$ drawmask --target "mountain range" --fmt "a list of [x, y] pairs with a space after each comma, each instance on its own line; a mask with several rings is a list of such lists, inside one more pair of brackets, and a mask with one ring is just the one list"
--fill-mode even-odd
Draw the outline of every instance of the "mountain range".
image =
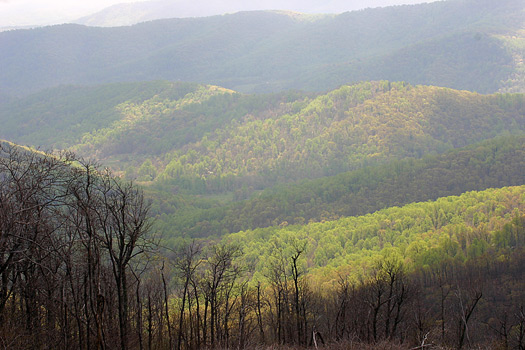
[[116, 26], [131, 25], [147, 21], [170, 18], [199, 17], [218, 15], [243, 11], [270, 10], [284, 10], [315, 14], [340, 13], [374, 7], [384, 7], [402, 4], [418, 3], [421, 1], [415, 0], [396, 1], [384, 0], [371, 2], [362, 0], [349, 2], [340, 0], [334, 0], [322, 2], [314, 1], [298, 1], [294, 0], [280, 1], [250, 1], [250, 2], [235, 0], [216, 2], [179, 0], [175, 1], [157, 0], [132, 3], [117, 4], [77, 20], [74, 23], [92, 26]]
[[96, 28], [72, 24], [0, 33], [0, 94], [24, 95], [44, 88], [67, 84], [90, 84], [161, 79], [188, 81], [217, 85], [243, 92], [266, 92], [293, 89], [324, 91], [357, 81], [386, 79], [393, 81], [403, 80], [413, 84], [437, 85], [486, 93], [500, 91], [523, 92], [523, 6], [520, 0], [507, 0], [496, 3], [484, 0], [455, 0], [416, 5], [371, 9], [323, 16], [276, 12], [246, 12], [212, 17], [158, 20], [126, 27]]

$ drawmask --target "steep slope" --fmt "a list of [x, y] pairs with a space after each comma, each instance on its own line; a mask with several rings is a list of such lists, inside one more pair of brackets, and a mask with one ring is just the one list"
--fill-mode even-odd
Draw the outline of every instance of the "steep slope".
[[[483, 0], [450, 0], [427, 4], [363, 10], [332, 16], [316, 17], [274, 12], [249, 12], [203, 18], [160, 20], [127, 27], [111, 28], [90, 28], [77, 25], [68, 25], [0, 33], [0, 91], [23, 93], [61, 84], [75, 84], [162, 79], [190, 81], [223, 86], [239, 91], [273, 91], [292, 88], [319, 90], [332, 89], [341, 84], [361, 80], [393, 78], [420, 84], [433, 84], [482, 92], [494, 92], [511, 80], [518, 67], [511, 50], [501, 37], [507, 35], [523, 39], [523, 3], [518, 0], [507, 0], [496, 3]], [[413, 71], [413, 62], [417, 62], [418, 73]], [[474, 76], [483, 76], [475, 81]]]

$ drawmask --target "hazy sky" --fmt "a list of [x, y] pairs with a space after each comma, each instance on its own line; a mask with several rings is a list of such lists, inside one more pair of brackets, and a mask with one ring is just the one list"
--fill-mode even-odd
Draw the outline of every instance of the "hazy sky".
[[117, 3], [132, 2], [137, 1], [129, 0], [0, 0], [0, 27], [13, 26], [35, 25], [59, 23], [70, 21], [85, 15], [90, 14]]
[[[132, 2], [137, 2], [140, 0], [0, 0], [0, 27], [54, 24], [72, 21], [80, 17], [94, 13], [112, 5], [119, 3]], [[396, 4], [409, 4], [433, 1], [434, 0], [342, 0], [302, 0], [303, 7], [311, 5], [311, 9], [325, 7], [331, 3], [343, 4], [347, 4], [348, 8], [341, 11], [354, 10], [358, 8], [386, 6]], [[217, 6], [221, 2], [225, 3], [229, 0], [208, 0]], [[172, 0], [182, 2], [185, 0]]]

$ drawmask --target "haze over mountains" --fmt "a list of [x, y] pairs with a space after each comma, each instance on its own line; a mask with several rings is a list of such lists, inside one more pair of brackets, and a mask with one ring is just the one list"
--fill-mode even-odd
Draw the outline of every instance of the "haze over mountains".
[[87, 16], [73, 22], [75, 23], [96, 26], [114, 26], [129, 25], [152, 20], [168, 18], [201, 17], [244, 11], [269, 10], [283, 10], [314, 14], [335, 14], [367, 8], [384, 7], [395, 5], [423, 3], [419, 0], [410, 0], [398, 1], [394, 0], [356, 1], [333, 0], [329, 1], [309, 1], [289, 0], [273, 1], [265, 0], [251, 1], [233, 0], [217, 2], [211, 2], [204, 0], [195, 1], [181, 0], [176, 1], [166, 0], [121, 4], [114, 5], [94, 14]]
[[340, 13], [370, 7], [380, 7], [425, 2], [418, 0], [381, 0], [359, 1], [298, 1], [294, 0], [282, 1], [240, 1], [236, 0], [216, 1], [190, 1], [184, 0], [162, 1], [157, 0], [149, 1], [123, 0], [94, 0], [83, 2], [75, 2], [56, 0], [51, 0], [44, 2], [32, 0], [9, 0], [0, 2], [0, 31], [9, 29], [66, 23], [78, 23], [99, 26], [113, 26], [134, 24], [142, 21], [167, 18], [199, 17], [251, 10], [278, 10], [299, 11], [309, 13]]
[[75, 25], [66, 25], [0, 33], [0, 93], [23, 94], [62, 84], [84, 84], [161, 79], [188, 81], [217, 85], [243, 92], [262, 92], [298, 89], [321, 91], [356, 81], [386, 79], [394, 81], [402, 80], [415, 84], [431, 84], [481, 92], [522, 91], [523, 83], [523, 35], [523, 10], [521, 0], [507, 0], [495, 2], [482, 0], [457, 0], [418, 5], [371, 9], [332, 16], [313, 17], [306, 15], [272, 12], [248, 12], [203, 18], [159, 20], [127, 27], [109, 28], [94, 28]]
[[[523, 7], [520, 1], [453, 0], [426, 4], [361, 10], [337, 15], [312, 15], [266, 11], [247, 12], [203, 18], [169, 19], [116, 28], [92, 28], [75, 24], [0, 33], [0, 78], [0, 118], [3, 123], [1, 138], [37, 147], [71, 149], [104, 162], [126, 178], [150, 183], [181, 195], [226, 194], [241, 200], [278, 184], [335, 175], [408, 158], [419, 158], [525, 130], [523, 96], [478, 95], [482, 93], [525, 91], [523, 56]], [[207, 202], [187, 211], [198, 212], [204, 207], [224, 208], [223, 203]], [[216, 221], [205, 213], [204, 217], [192, 223]], [[206, 232], [186, 225], [183, 232]], [[167, 217], [163, 219], [174, 227], [179, 226]], [[255, 91], [272, 94], [243, 95]], [[285, 92], [292, 87], [305, 92]], [[295, 222], [293, 213], [284, 221]], [[463, 190], [483, 187], [460, 186]], [[371, 202], [370, 208], [382, 208]]]

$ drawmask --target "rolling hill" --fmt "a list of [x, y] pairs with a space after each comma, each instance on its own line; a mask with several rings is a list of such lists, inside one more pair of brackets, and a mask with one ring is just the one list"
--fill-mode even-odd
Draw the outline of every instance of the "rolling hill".
[[201, 140], [166, 155], [165, 160], [166, 167], [159, 173], [157, 180], [177, 186], [192, 180], [201, 191], [217, 191], [237, 189], [245, 185], [260, 189], [273, 184], [303, 178], [317, 178], [359, 168], [363, 166], [408, 157], [418, 158], [428, 153], [440, 153], [451, 148], [461, 147], [506, 133], [522, 132], [525, 125], [523, 109], [523, 95], [481, 95], [464, 91], [425, 86], [413, 86], [401, 83], [377, 82], [345, 86], [314, 98], [295, 103], [289, 113], [272, 117], [249, 115], [239, 122], [218, 129]]
[[[509, 313], [520, 309], [523, 298], [523, 254], [525, 243], [524, 186], [495, 188], [380, 210], [370, 214], [294, 225], [284, 222], [277, 226], [242, 231], [224, 235], [219, 239], [187, 243], [177, 234], [169, 242], [179, 248], [169, 253], [144, 254], [144, 247], [151, 248], [149, 237], [140, 237], [135, 250], [131, 237], [144, 226], [136, 218], [144, 220], [141, 191], [87, 165], [70, 168], [72, 158], [64, 163], [41, 152], [36, 158], [29, 150], [15, 151], [9, 145], [0, 154], [2, 208], [2, 237], [5, 252], [18, 259], [6, 259], [2, 266], [7, 272], [33, 262], [28, 256], [47, 268], [32, 270], [28, 282], [42, 282], [37, 293], [25, 295], [17, 288], [11, 288], [11, 296], [24, 297], [40, 307], [35, 310], [37, 316], [56, 315], [57, 300], [72, 306], [66, 320], [56, 316], [57, 323], [81, 328], [82, 323], [69, 322], [90, 312], [89, 308], [75, 308], [75, 298], [64, 295], [81, 297], [82, 305], [95, 300], [85, 285], [93, 278], [98, 299], [110, 300], [111, 314], [118, 311], [119, 276], [110, 264], [120, 261], [114, 249], [142, 255], [137, 269], [130, 263], [125, 270], [139, 273], [125, 294], [131, 296], [128, 309], [145, 311], [149, 322], [157, 326], [173, 315], [180, 317], [182, 325], [193, 322], [193, 317], [183, 318], [185, 313], [203, 317], [206, 322], [219, 310], [232, 317], [216, 329], [230, 329], [231, 339], [244, 339], [243, 317], [233, 317], [239, 312], [254, 322], [260, 316], [260, 331], [247, 336], [251, 342], [295, 342], [293, 328], [321, 330], [324, 338], [344, 346], [339, 334], [352, 336], [352, 345], [375, 347], [379, 344], [400, 343], [399, 349], [420, 342], [419, 330], [423, 329], [433, 342], [462, 344], [464, 333], [454, 334], [459, 319], [464, 318], [463, 300], [468, 303], [468, 313], [477, 312], [470, 321], [469, 344], [523, 344], [518, 332], [524, 320], [518, 315], [508, 318]], [[413, 169], [422, 169], [418, 177], [425, 178], [425, 171], [442, 168], [448, 163], [456, 163], [449, 170], [454, 173], [466, 159], [477, 170], [499, 178], [506, 173], [504, 161], [524, 148], [518, 137], [510, 142], [492, 141], [419, 164], [404, 164]], [[4, 296], [6, 305], [0, 311], [17, 320], [26, 315], [12, 299]], [[19, 348], [28, 348], [39, 341], [28, 331], [11, 341]], [[96, 255], [104, 278], [89, 277], [86, 267], [91, 261], [90, 255]], [[510, 337], [488, 332], [495, 325], [508, 320], [511, 328]], [[274, 317], [292, 330], [284, 338], [278, 333], [272, 334]], [[53, 323], [38, 331], [47, 337], [62, 329]], [[27, 293], [34, 289], [33, 284], [14, 278], [15, 285]], [[220, 291], [212, 306], [199, 307], [214, 291]], [[70, 337], [65, 343], [60, 336], [55, 347], [66, 348], [63, 344], [80, 343], [77, 337]], [[1, 327], [15, 330], [20, 327], [18, 322], [4, 322]], [[163, 336], [151, 333], [149, 342], [162, 344]], [[425, 310], [424, 324], [414, 331], [421, 310]], [[117, 348], [119, 337], [111, 336], [103, 341]], [[113, 323], [105, 329], [118, 329], [115, 318], [108, 317]], [[345, 326], [342, 331], [328, 327], [327, 323]], [[195, 322], [198, 335], [203, 328], [201, 322]], [[132, 334], [152, 329], [144, 326]], [[188, 308], [178, 308], [182, 299]], [[395, 170], [403, 177], [402, 165]], [[476, 176], [467, 176], [469, 180], [476, 181]], [[245, 312], [244, 304], [252, 306]], [[23, 244], [30, 249], [18, 249]]]
[[254, 267], [261, 273], [268, 268], [268, 262], [257, 258], [261, 255], [271, 256], [284, 252], [290, 253], [298, 243], [304, 242], [308, 256], [305, 262], [309, 268], [322, 276], [337, 279], [337, 271], [350, 271], [357, 275], [371, 268], [367, 264], [373, 262], [373, 256], [379, 257], [387, 251], [391, 254], [397, 254], [411, 264], [418, 266], [437, 264], [447, 259], [472, 260], [491, 248], [508, 248], [512, 245], [522, 246], [524, 240], [522, 236], [510, 238], [502, 232], [504, 225], [523, 215], [524, 205], [523, 199], [524, 187], [519, 186], [468, 192], [458, 196], [443, 197], [433, 201], [414, 203], [401, 207], [393, 207], [363, 216], [348, 217], [328, 222], [266, 228], [243, 231], [226, 236], [223, 240], [241, 243], [245, 249], [246, 264]]
[[327, 93], [310, 94], [298, 92], [246, 95], [215, 86], [157, 81], [148, 83], [123, 83], [86, 87], [66, 87], [51, 89], [0, 105], [3, 127], [0, 137], [45, 149], [67, 148], [111, 167], [116, 173], [145, 185], [158, 218], [157, 227], [168, 236], [203, 237], [287, 223], [296, 224], [364, 214], [391, 206], [489, 188], [524, 184], [523, 137], [525, 126], [524, 98], [522, 94], [500, 94], [486, 95], [431, 86], [415, 86], [385, 81], [367, 82], [341, 87]]
[[[116, 26], [131, 25], [141, 22], [170, 18], [202, 17], [242, 11], [271, 10], [285, 10], [316, 14], [331, 13], [339, 13], [373, 7], [382, 7], [391, 6], [400, 2], [388, 0], [375, 1], [372, 7], [369, 2], [364, 0], [349, 2], [341, 0], [325, 2], [289, 0], [285, 1], [255, 1], [247, 2], [239, 0], [231, 0], [214, 3], [199, 1], [180, 0], [176, 1], [162, 0], [154, 0], [135, 3], [127, 3], [114, 5], [98, 12], [79, 19], [74, 23], [92, 26]], [[419, 0], [403, 0], [403, 4], [419, 3]]]
[[[0, 117], [4, 126], [2, 132], [2, 137], [24, 144], [28, 144], [38, 147], [57, 149], [64, 148], [80, 143], [83, 136], [88, 133], [109, 128], [117, 122], [122, 122], [124, 111], [127, 105], [145, 105], [153, 99], [165, 99], [174, 103], [201, 90], [202, 99], [227, 90], [204, 86], [191, 83], [173, 83], [165, 81], [138, 83], [119, 83], [96, 86], [67, 86], [51, 89], [47, 89], [22, 99], [11, 99], [0, 105]], [[210, 89], [209, 95], [202, 92]]]
[[95, 157], [119, 172], [126, 172], [127, 178], [155, 182], [179, 191], [196, 193], [229, 192], [243, 188], [262, 189], [279, 183], [295, 181], [304, 178], [318, 178], [407, 157], [418, 158], [430, 153], [439, 153], [502, 135], [523, 132], [525, 127], [523, 94], [503, 94], [487, 95], [430, 86], [413, 86], [405, 83], [367, 82], [341, 87], [327, 93], [308, 94], [296, 92], [261, 95], [247, 95], [214, 86], [159, 81], [139, 84], [125, 83], [94, 87], [59, 88], [49, 90], [0, 106], [0, 116], [4, 126], [0, 137], [20, 143], [45, 148], [69, 148], [84, 156]]

